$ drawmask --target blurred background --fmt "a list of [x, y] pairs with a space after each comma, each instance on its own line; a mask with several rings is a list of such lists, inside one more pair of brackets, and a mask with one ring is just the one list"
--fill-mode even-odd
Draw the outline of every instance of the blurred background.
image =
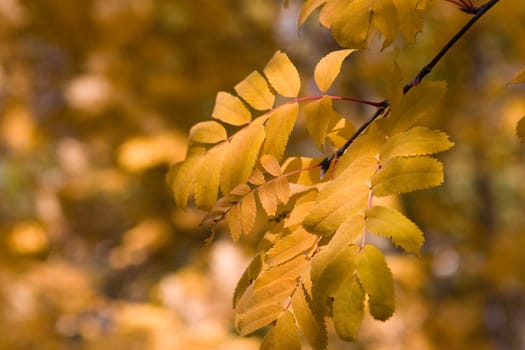
[[[170, 164], [185, 158], [187, 132], [194, 123], [209, 119], [217, 90], [229, 90], [254, 69], [261, 69], [278, 48], [288, 53], [303, 74], [303, 95], [313, 94], [312, 71], [319, 58], [337, 47], [329, 34], [312, 17], [299, 32], [294, 25], [302, 0], [289, 1], [247, 0], [0, 0], [0, 330], [0, 349], [258, 349], [260, 337], [239, 338], [232, 329], [231, 294], [257, 243], [248, 239], [234, 246], [223, 228], [210, 246], [203, 243], [210, 232], [198, 224], [204, 214], [195, 210], [182, 211], [175, 208], [164, 178]], [[448, 132], [456, 146], [441, 157], [445, 164], [446, 183], [441, 187], [404, 196], [398, 200], [406, 212], [426, 233], [426, 242], [420, 258], [392, 253], [387, 256], [397, 282], [397, 313], [385, 324], [366, 319], [358, 343], [342, 343], [332, 334], [329, 349], [525, 349], [525, 152], [514, 131], [517, 120], [525, 115], [525, 86], [507, 84], [525, 64], [525, 6], [522, 0], [506, 0], [497, 5], [451, 51], [428, 78], [448, 81], [449, 93], [440, 111], [422, 123]], [[407, 82], [469, 17], [448, 2], [435, 0], [426, 13], [425, 27], [415, 47], [406, 47], [400, 40], [398, 60]], [[393, 48], [381, 51], [378, 38], [374, 38], [369, 52], [353, 55], [345, 65], [333, 94], [382, 100], [388, 83]], [[370, 112], [357, 106], [339, 104], [335, 108], [358, 124]], [[301, 136], [289, 151], [294, 155], [316, 152]]]

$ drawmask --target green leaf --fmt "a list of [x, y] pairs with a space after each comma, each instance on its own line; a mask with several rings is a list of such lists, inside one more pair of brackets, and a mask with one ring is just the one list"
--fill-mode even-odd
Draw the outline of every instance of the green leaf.
[[298, 113], [298, 106], [297, 102], [292, 104], [286, 104], [277, 108], [273, 111], [271, 113], [266, 124], [266, 140], [264, 144], [263, 151], [264, 154], [270, 154], [274, 156], [279, 160], [282, 159], [288, 140], [296, 121]]
[[317, 236], [309, 233], [300, 226], [297, 230], [277, 241], [273, 247], [268, 250], [265, 257], [265, 261], [269, 266], [273, 266], [281, 264], [302, 254], [311, 249], [314, 244], [317, 240]]
[[308, 132], [313, 139], [317, 147], [321, 149], [325, 142], [326, 137], [329, 124], [333, 115], [332, 101], [330, 97], [324, 96], [319, 100], [312, 102], [305, 107], [305, 121]]
[[293, 312], [298, 324], [307, 340], [314, 350], [322, 350], [327, 348], [327, 332], [325, 323], [323, 318], [316, 318], [313, 314], [306, 297], [306, 292], [304, 288], [298, 288], [294, 294], [292, 301]]
[[367, 42], [369, 29], [371, 18], [371, 0], [353, 0], [347, 5], [345, 9], [334, 18], [331, 29], [333, 36], [337, 43], [343, 47], [354, 49], [362, 49], [367, 47]]
[[356, 276], [357, 275], [352, 275], [342, 283], [334, 297], [333, 308], [333, 318], [337, 334], [342, 340], [351, 341], [356, 340], [361, 324], [364, 318], [364, 308], [365, 294]]
[[257, 121], [242, 129], [233, 136], [227, 146], [223, 161], [221, 181], [221, 189], [222, 193], [228, 193], [233, 188], [239, 184], [246, 182], [252, 173], [261, 146], [265, 137], [265, 131], [263, 126]]
[[287, 97], [297, 97], [300, 89], [300, 79], [299, 74], [296, 68], [285, 53], [277, 51], [264, 69], [264, 73], [273, 88], [281, 95]]
[[239, 280], [235, 289], [233, 299], [233, 308], [236, 308], [237, 303], [239, 299], [246, 290], [248, 286], [252, 284], [256, 277], [258, 276], [262, 269], [263, 262], [263, 258], [261, 254], [257, 254], [248, 266]]
[[522, 117], [518, 122], [516, 128], [516, 133], [519, 138], [520, 138], [521, 142], [521, 143], [525, 143], [525, 117]]
[[325, 93], [330, 87], [340, 72], [342, 63], [346, 57], [356, 50], [345, 49], [331, 52], [322, 58], [316, 66], [314, 73], [314, 79], [321, 92]]
[[357, 256], [356, 263], [357, 274], [362, 286], [369, 297], [369, 306], [371, 315], [376, 319], [384, 321], [393, 315], [395, 308], [395, 298], [394, 283], [391, 271], [387, 265], [382, 252], [375, 246], [367, 244]]
[[396, 157], [418, 156], [432, 154], [444, 151], [448, 149], [455, 144], [448, 139], [448, 135], [437, 130], [433, 130], [423, 127], [415, 127], [403, 132], [394, 135], [381, 147], [380, 156], [381, 161], [384, 165], [389, 160]]
[[251, 120], [251, 113], [241, 100], [237, 97], [230, 94], [226, 92], [219, 92], [216, 97], [215, 105], [212, 113], [212, 117], [219, 120], [232, 125], [243, 125], [249, 123]]
[[213, 144], [224, 140], [228, 137], [225, 129], [221, 124], [214, 121], [206, 121], [195, 124], [190, 130], [189, 136], [191, 141], [194, 142], [206, 143]]
[[368, 232], [384, 237], [391, 238], [394, 244], [402, 248], [408, 253], [418, 254], [424, 240], [423, 232], [411, 221], [407, 217], [395, 210], [380, 206], [374, 206], [366, 212], [366, 228]]
[[301, 350], [301, 344], [294, 318], [290, 311], [286, 311], [279, 317], [275, 326], [264, 336], [260, 349], [263, 350]]
[[443, 167], [441, 162], [429, 157], [415, 157], [413, 158], [397, 158], [392, 160], [382, 169], [375, 174], [372, 178], [373, 194], [376, 196], [381, 197], [393, 194], [399, 194], [432, 187], [440, 185], [443, 181]]
[[275, 100], [275, 96], [271, 91], [266, 81], [262, 75], [256, 71], [254, 71], [234, 87], [235, 91], [249, 104], [254, 108], [258, 110], [267, 110], [272, 108]]

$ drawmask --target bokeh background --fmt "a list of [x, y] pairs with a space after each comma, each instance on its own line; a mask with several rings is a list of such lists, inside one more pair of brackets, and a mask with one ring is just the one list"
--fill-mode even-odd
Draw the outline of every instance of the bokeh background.
[[[203, 243], [210, 232], [199, 225], [203, 212], [175, 209], [165, 177], [170, 164], [184, 159], [188, 130], [194, 123], [209, 119], [217, 90], [229, 90], [254, 69], [261, 69], [278, 48], [288, 53], [303, 74], [303, 95], [314, 93], [311, 81], [313, 68], [320, 57], [337, 48], [330, 36], [312, 17], [299, 32], [294, 24], [302, 1], [291, 0], [285, 8], [282, 1], [256, 0], [0, 0], [0, 349], [258, 349], [260, 337], [239, 338], [232, 329], [231, 294], [257, 243], [248, 239], [234, 246], [223, 228], [210, 246]], [[447, 80], [450, 88], [444, 105], [425, 124], [448, 132], [456, 146], [444, 155], [446, 182], [441, 188], [411, 194], [398, 199], [407, 214], [425, 230], [426, 242], [421, 257], [403, 256], [393, 250], [387, 257], [396, 279], [398, 312], [386, 324], [366, 319], [358, 343], [341, 343], [332, 334], [329, 349], [525, 349], [525, 152], [514, 132], [515, 124], [525, 113], [525, 86], [507, 84], [525, 64], [525, 3], [521, 0], [505, 0], [488, 13], [443, 60], [429, 78]], [[406, 47], [401, 41], [381, 52], [378, 38], [372, 40], [370, 52], [353, 55], [345, 65], [333, 93], [371, 99], [383, 99], [395, 46], [399, 48], [398, 61], [408, 81], [468, 18], [446, 1], [434, 0], [426, 13], [425, 27], [415, 47]], [[339, 103], [336, 108], [357, 123], [366, 117], [368, 110]], [[290, 152], [297, 155], [316, 152], [300, 133]]]

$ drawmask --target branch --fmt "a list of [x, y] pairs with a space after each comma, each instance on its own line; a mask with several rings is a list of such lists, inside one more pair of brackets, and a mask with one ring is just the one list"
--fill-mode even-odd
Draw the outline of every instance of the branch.
[[[423, 80], [425, 76], [429, 74], [436, 65], [442, 58], [452, 47], [482, 16], [496, 4], [500, 0], [490, 0], [486, 3], [478, 7], [469, 21], [449, 40], [427, 65], [425, 65], [413, 79], [403, 87], [403, 94], [405, 94], [413, 87], [418, 85]], [[335, 153], [323, 159], [319, 164], [321, 167], [321, 174], [323, 175], [329, 168], [333, 160], [338, 158], [343, 155], [346, 150], [352, 144], [354, 140], [364, 132], [372, 122], [376, 120], [379, 116], [383, 115], [385, 111], [389, 106], [388, 100], [384, 100], [373, 115], [361, 125], [345, 144], [338, 149]]]

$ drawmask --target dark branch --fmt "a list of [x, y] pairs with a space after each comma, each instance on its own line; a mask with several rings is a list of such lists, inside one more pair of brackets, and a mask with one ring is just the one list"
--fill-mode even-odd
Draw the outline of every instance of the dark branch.
[[[496, 4], [500, 0], [490, 0], [486, 3], [478, 7], [470, 20], [450, 39], [429, 63], [423, 67], [417, 75], [408, 83], [403, 88], [403, 94], [405, 94], [413, 87], [417, 85], [431, 72], [434, 67], [451, 48], [482, 16]], [[330, 167], [332, 161], [342, 156], [351, 144], [367, 129], [369, 125], [385, 112], [385, 111], [389, 106], [389, 102], [384, 100], [373, 115], [361, 125], [345, 144], [338, 149], [335, 153], [323, 159], [319, 164], [321, 167], [321, 174], [323, 175]]]

